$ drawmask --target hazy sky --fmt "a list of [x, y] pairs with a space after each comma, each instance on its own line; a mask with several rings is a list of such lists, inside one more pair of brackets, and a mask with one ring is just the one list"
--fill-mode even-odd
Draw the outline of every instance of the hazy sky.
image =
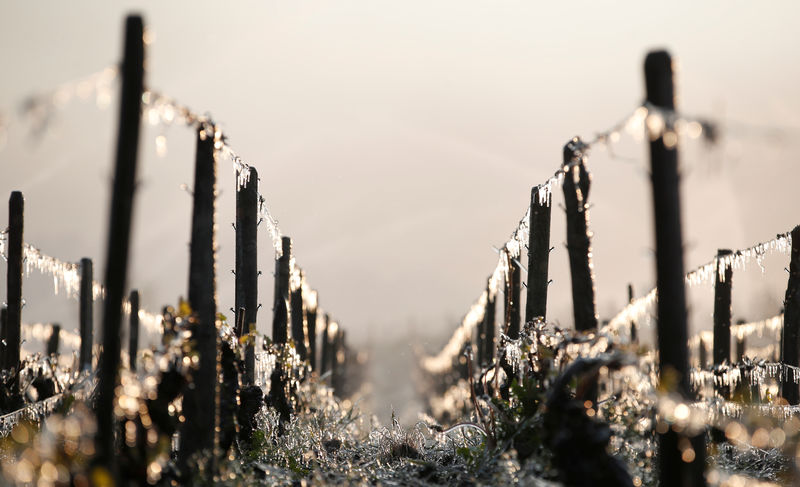
[[[561, 163], [562, 146], [574, 134], [589, 138], [628, 114], [643, 98], [642, 62], [649, 48], [666, 47], [679, 59], [680, 110], [739, 123], [712, 149], [695, 140], [683, 146], [683, 209], [687, 269], [710, 259], [718, 247], [737, 248], [770, 238], [800, 222], [796, 190], [800, 126], [798, 2], [615, 2], [613, 7], [596, 2], [356, 1], [282, 2], [96, 2], [4, 2], [0, 9], [0, 110], [8, 116], [24, 97], [104, 68], [119, 59], [124, 13], [139, 10], [156, 39], [148, 48], [147, 85], [221, 121], [233, 147], [261, 173], [261, 189], [284, 234], [294, 237], [297, 260], [320, 295], [321, 305], [341, 320], [355, 343], [403, 337], [410, 331], [445, 337], [479, 294], [497, 259], [491, 247], [503, 244], [526, 209], [531, 187], [551, 175]], [[23, 126], [12, 127], [0, 156], [0, 196], [19, 188], [26, 196], [26, 240], [50, 254], [73, 262], [86, 255], [95, 259], [101, 277], [117, 107], [116, 97], [109, 108], [99, 111], [92, 102], [74, 101], [64, 108], [42, 140], [30, 140]], [[143, 132], [129, 285], [142, 289], [144, 306], [154, 311], [186, 293], [191, 199], [179, 186], [193, 181], [193, 132], [182, 127], [147, 127]], [[598, 312], [608, 319], [624, 302], [628, 281], [642, 294], [653, 286], [651, 198], [645, 145], [625, 138], [615, 149], [616, 159], [596, 150], [588, 163], [594, 177], [591, 195]], [[777, 313], [785, 286], [785, 258], [770, 259], [766, 277], [757, 270], [734, 276], [734, 316], [756, 319]], [[228, 163], [220, 167], [219, 240], [219, 308], [224, 311], [233, 305], [234, 177]], [[572, 322], [563, 214], [557, 205], [553, 212], [550, 317], [567, 326]], [[25, 284], [24, 321], [77, 320], [77, 304], [51, 295], [52, 282], [34, 275]], [[266, 233], [261, 233], [260, 330], [270, 330], [273, 261]], [[692, 291], [695, 329], [710, 327], [711, 287]], [[153, 140], [163, 133], [168, 139], [167, 157], [157, 157]], [[784, 128], [778, 138], [769, 127]], [[553, 203], [562, 204], [560, 188]]]

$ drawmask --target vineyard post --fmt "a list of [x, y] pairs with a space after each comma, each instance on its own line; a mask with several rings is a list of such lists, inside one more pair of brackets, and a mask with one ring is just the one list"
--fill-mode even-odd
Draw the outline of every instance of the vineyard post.
[[567, 240], [572, 286], [573, 310], [576, 331], [596, 330], [598, 323], [595, 306], [594, 279], [592, 273], [591, 250], [591, 234], [588, 229], [588, 196], [591, 180], [584, 163], [583, 143], [576, 137], [565, 145], [563, 150], [565, 176], [563, 186], [567, 224]]
[[208, 474], [212, 476], [216, 468], [213, 464], [217, 424], [219, 417], [216, 391], [218, 382], [218, 336], [216, 322], [214, 217], [216, 188], [215, 138], [213, 126], [203, 124], [198, 129], [197, 134], [190, 251], [188, 302], [192, 311], [191, 332], [199, 359], [199, 365], [193, 376], [193, 380], [184, 394], [183, 411], [185, 418], [181, 429], [179, 459], [182, 469], [186, 469], [189, 458], [195, 453], [205, 450], [211, 453]]
[[281, 238], [282, 250], [282, 254], [276, 261], [275, 282], [272, 336], [273, 342], [277, 344], [285, 344], [288, 340], [288, 325], [289, 315], [288, 302], [290, 298], [289, 280], [290, 278], [290, 264], [292, 245], [291, 238], [284, 236]]
[[[254, 167], [249, 167], [249, 180], [239, 190], [236, 195], [235, 258], [235, 309], [240, 310], [244, 307], [244, 326], [238, 332], [240, 337], [254, 331], [257, 319], [258, 299], [257, 235], [259, 198], [258, 191], [258, 173]], [[244, 367], [244, 384], [252, 386], [255, 382], [255, 352], [253, 340], [249, 340], [246, 345]]]
[[548, 191], [546, 196], [542, 198], [542, 188], [539, 186], [532, 188], [531, 195], [529, 230], [528, 253], [528, 274], [526, 298], [525, 323], [529, 322], [538, 317], [546, 318], [546, 312], [548, 285], [548, 275], [550, 243], [551, 208]]
[[486, 331], [487, 322], [486, 317], [488, 310], [488, 290], [487, 293], [487, 298], [483, 313], [481, 320], [477, 325], [475, 345], [477, 364], [482, 367], [486, 362], [485, 353], [487, 336]]
[[472, 359], [476, 360], [477, 364], [483, 364], [483, 355], [484, 324], [483, 317], [481, 321], [476, 324], [474, 339], [471, 337], [468, 343], [472, 352], [473, 352]]
[[51, 333], [47, 343], [47, 348], [46, 352], [48, 357], [52, 357], [56, 356], [56, 361], [59, 349], [60, 341], [61, 324], [56, 323], [51, 325]]
[[93, 307], [94, 303], [93, 288], [93, 264], [91, 259], [87, 258], [82, 258], [80, 262], [80, 270], [81, 274], [80, 289], [79, 317], [80, 327], [80, 348], [79, 361], [81, 370], [91, 370], [93, 357], [92, 355], [93, 343]]
[[484, 348], [483, 355], [485, 363], [480, 365], [486, 365], [492, 362], [495, 351], [496, 329], [496, 294], [492, 295], [491, 284], [491, 275], [488, 280], [486, 289], [487, 295], [487, 300], [486, 309], [484, 315], [484, 321], [485, 339], [483, 343]]
[[[800, 364], [799, 348], [800, 332], [800, 226], [796, 226], [791, 233], [792, 242], [788, 281], [784, 304], [784, 325], [782, 337], [782, 360], [785, 365], [796, 367]], [[800, 391], [793, 379], [794, 374], [784, 373], [784, 378], [781, 385], [782, 395], [790, 405], [797, 405], [800, 399]]]
[[344, 360], [345, 355], [345, 331], [338, 327], [332, 346], [332, 366], [331, 370], [332, 374], [331, 378], [331, 382], [334, 393], [337, 397], [341, 397], [342, 391], [342, 385], [345, 365]]
[[[730, 331], [731, 317], [732, 267], [723, 260], [728, 256], [732, 255], [732, 251], [728, 249], [718, 249], [714, 269], [715, 273], [714, 302], [713, 320], [714, 324], [713, 333], [713, 362], [715, 366], [731, 361], [731, 335]], [[719, 383], [716, 388], [718, 394], [725, 399], [730, 399], [730, 387]]]
[[[316, 359], [317, 361], [317, 331], [316, 327], [317, 317], [317, 304], [315, 298], [313, 305], [307, 311], [307, 317], [308, 337], [309, 345], [308, 356], [311, 369], [313, 371], [317, 371]], [[314, 294], [314, 295], [316, 299], [316, 294]]]
[[304, 319], [303, 289], [301, 284], [302, 280], [302, 271], [300, 271], [301, 275], [300, 281], [295, 289], [290, 290], [291, 322], [291, 332], [294, 342], [296, 351], [302, 362], [307, 359], [306, 334]]
[[[250, 379], [245, 378], [238, 395], [239, 403], [236, 416], [239, 426], [239, 437], [245, 447], [249, 446], [252, 440], [252, 435], [257, 425], [256, 416], [262, 405], [264, 396], [261, 387], [255, 384], [255, 354], [254, 349], [249, 342], [245, 352], [245, 367], [244, 374], [246, 378], [248, 371], [246, 362], [248, 358], [247, 353], [252, 350], [253, 356], [253, 368], [248, 370], [253, 374]], [[236, 335], [240, 337], [245, 335], [245, 319], [246, 313], [245, 308], [239, 307], [236, 316]], [[232, 351], [224, 342], [222, 354], [224, 363], [226, 353]], [[236, 374], [230, 374], [231, 370], [227, 369], [228, 374], [233, 376], [233, 380], [237, 380]], [[225, 377], [226, 368], [223, 364], [223, 381]], [[223, 384], [223, 390], [227, 387]], [[233, 393], [235, 398], [235, 389]]]
[[[283, 236], [281, 240], [282, 254], [276, 261], [272, 338], [274, 343], [281, 348], [288, 342], [289, 311], [287, 302], [290, 298], [290, 266], [292, 247], [291, 237]], [[282, 363], [278, 361], [273, 369], [270, 380], [271, 384], [269, 396], [270, 403], [277, 409], [281, 420], [281, 433], [283, 423], [288, 422], [290, 418], [290, 408], [287, 396], [285, 371]]]
[[131, 371], [135, 371], [138, 352], [139, 332], [139, 319], [140, 297], [138, 290], [132, 290], [129, 297], [130, 310], [129, 321], [129, 368]]
[[105, 281], [106, 295], [103, 304], [103, 347], [97, 392], [96, 408], [98, 465], [103, 466], [111, 477], [117, 479], [114, 407], [119, 379], [120, 355], [120, 333], [122, 317], [122, 308], [127, 277], [129, 249], [139, 139], [144, 70], [143, 22], [141, 16], [128, 16], [126, 22], [124, 53], [121, 71], [120, 115], [116, 153], [116, 164], [113, 186], [105, 270]]
[[[737, 388], [737, 393], [741, 393], [749, 401], [759, 401], [759, 386], [755, 384], [752, 378], [752, 371], [747, 371], [743, 362], [745, 357], [746, 339], [744, 335], [737, 331], [736, 341], [735, 358], [735, 362], [739, 363], [740, 373], [741, 378], [739, 386]], [[737, 325], [742, 325], [747, 322], [741, 319], [737, 321]]]
[[706, 369], [708, 365], [708, 361], [706, 344], [705, 339], [701, 338], [699, 340], [699, 364], [701, 369]]
[[0, 370], [5, 369], [6, 352], [8, 340], [7, 333], [8, 311], [6, 306], [2, 306], [0, 309]]
[[[740, 362], [745, 358], [746, 340], [745, 336], [737, 334], [736, 341], [736, 354], [735, 354], [737, 362]], [[737, 320], [737, 325], [741, 325], [745, 323], [745, 320]]]
[[507, 334], [511, 339], [515, 339], [519, 338], [520, 328], [521, 312], [520, 308], [521, 290], [521, 268], [518, 259], [514, 258], [506, 248], [506, 257], [508, 261], [508, 266], [509, 274], [507, 283], [505, 307]]
[[[635, 321], [631, 319], [630, 326], [630, 341], [634, 344], [638, 343], [638, 334], [637, 325]], [[628, 286], [628, 303], [632, 304], [634, 300], [634, 294], [633, 285], [629, 283]]]
[[[684, 276], [683, 247], [679, 187], [677, 137], [672, 125], [673, 121], [667, 118], [664, 133], [650, 133], [651, 178], [653, 190], [658, 300], [657, 315], [657, 336], [661, 385], [683, 396], [687, 401], [690, 397], [689, 370], [687, 348], [687, 318]], [[659, 434], [658, 443], [659, 475], [661, 485], [680, 485], [688, 487], [705, 485], [704, 471], [705, 461], [705, 439], [702, 433], [690, 439], [667, 426], [667, 431]], [[644, 65], [647, 102], [657, 110], [674, 111], [674, 88], [671, 56], [665, 51], [655, 51], [648, 54]], [[692, 455], [688, 454], [688, 448], [692, 449]], [[649, 116], [659, 116], [658, 112]], [[691, 447], [686, 445], [687, 438]], [[683, 461], [688, 457], [691, 461]]]
[[324, 325], [321, 336], [322, 340], [320, 354], [320, 363], [319, 368], [320, 372], [320, 376], [324, 375], [331, 368], [329, 367], [330, 361], [330, 343], [329, 339], [330, 317], [328, 313], [324, 313]]
[[15, 191], [11, 193], [9, 204], [9, 216], [7, 262], [7, 302], [6, 342], [5, 362], [2, 367], [13, 374], [7, 392], [14, 402], [20, 399], [19, 367], [20, 361], [23, 266], [23, 256], [24, 199], [21, 192]]
[[[505, 335], [512, 339], [518, 339], [520, 331], [520, 307], [519, 305], [521, 281], [521, 271], [517, 259], [513, 258], [509, 250], [506, 248], [504, 249], [507, 266], [507, 275], [504, 281], [504, 311]], [[505, 348], [501, 355], [502, 367], [507, 377], [512, 378], [515, 372], [514, 368], [506, 359]], [[508, 399], [510, 378], [507, 385], [501, 388], [500, 394], [504, 399]]]

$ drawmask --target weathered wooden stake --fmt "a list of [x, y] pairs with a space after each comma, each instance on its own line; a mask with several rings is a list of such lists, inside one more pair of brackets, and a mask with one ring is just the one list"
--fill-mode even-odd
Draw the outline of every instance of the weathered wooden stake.
[[291, 314], [291, 322], [292, 336], [295, 345], [295, 349], [301, 360], [306, 360], [308, 356], [306, 342], [306, 328], [302, 286], [299, 286], [290, 292]]
[[484, 344], [485, 338], [485, 309], [484, 312], [484, 318], [477, 324], [475, 332], [474, 341], [470, 341], [472, 349], [475, 353], [476, 363], [480, 365], [484, 363], [484, 359], [483, 354], [485, 348]]
[[116, 152], [116, 164], [113, 186], [105, 270], [105, 283], [106, 293], [103, 310], [103, 347], [95, 405], [97, 422], [97, 439], [96, 446], [98, 465], [102, 465], [114, 479], [117, 475], [116, 462], [114, 405], [116, 400], [116, 390], [119, 380], [120, 354], [120, 333], [122, 317], [122, 307], [126, 285], [138, 148], [143, 87], [144, 61], [143, 22], [140, 16], [129, 16], [126, 20], [125, 44], [121, 72], [122, 84], [120, 96], [120, 118]]
[[308, 357], [310, 365], [312, 371], [316, 371], [317, 367], [316, 363], [317, 359], [317, 331], [316, 327], [317, 317], [317, 306], [315, 302], [307, 311], [307, 328], [309, 345], [308, 348]]
[[740, 362], [745, 358], [746, 352], [745, 354], [746, 344], [746, 338], [743, 336], [736, 336], [736, 362]]
[[485, 351], [486, 347], [485, 343], [487, 339], [486, 328], [487, 323], [486, 316], [488, 309], [488, 291], [487, 293], [487, 301], [481, 321], [477, 325], [475, 341], [476, 359], [479, 366], [483, 366], [486, 362]]
[[594, 277], [592, 271], [592, 263], [591, 234], [588, 229], [588, 197], [590, 185], [590, 176], [584, 164], [583, 143], [576, 136], [564, 146], [564, 167], [566, 171], [563, 186], [567, 224], [567, 245], [570, 265], [575, 329], [581, 331], [597, 329], [598, 321], [595, 304]]
[[129, 368], [132, 372], [136, 370], [136, 365], [138, 352], [139, 332], [139, 319], [140, 299], [139, 290], [132, 290], [129, 297], [129, 301], [131, 309], [129, 319]]
[[9, 221], [7, 246], [7, 297], [6, 348], [5, 361], [3, 369], [13, 374], [7, 393], [12, 399], [12, 403], [17, 402], [20, 397], [19, 369], [20, 359], [23, 268], [23, 255], [24, 199], [22, 193], [18, 191], [11, 192], [9, 203]]
[[0, 370], [5, 369], [6, 359], [6, 350], [8, 341], [7, 340], [7, 326], [8, 318], [7, 313], [8, 311], [6, 306], [2, 306], [0, 309]]
[[[687, 317], [684, 278], [683, 245], [680, 207], [677, 138], [668, 116], [661, 118], [667, 123], [663, 133], [650, 133], [650, 148], [655, 230], [657, 283], [658, 292], [657, 333], [661, 387], [680, 394], [688, 400], [690, 396], [689, 369], [687, 346]], [[667, 432], [659, 435], [659, 467], [660, 485], [678, 485], [689, 487], [705, 485], [704, 471], [705, 461], [705, 439], [703, 433], [690, 439], [669, 428]], [[671, 56], [663, 50], [649, 53], [645, 61], [645, 78], [648, 103], [657, 110], [674, 111], [674, 90]], [[656, 110], [651, 116], [661, 116]], [[687, 453], [687, 447], [692, 449], [691, 455]], [[670, 134], [666, 141], [664, 134]]]
[[[236, 330], [241, 336], [256, 328], [258, 303], [257, 227], [259, 222], [258, 215], [259, 204], [258, 185], [258, 173], [254, 167], [250, 167], [249, 181], [238, 190], [236, 200], [236, 233], [235, 292], [235, 306], [237, 310], [244, 308], [244, 326], [242, 330]], [[255, 357], [254, 344], [249, 342], [245, 350], [245, 355], [243, 381], [245, 385], [253, 385], [255, 381]]]
[[325, 313], [324, 318], [324, 329], [322, 335], [320, 366], [320, 375], [323, 375], [330, 370], [331, 360], [331, 355], [330, 322], [330, 317], [328, 313]]
[[342, 398], [342, 391], [345, 371], [344, 370], [346, 365], [345, 360], [346, 356], [345, 333], [339, 326], [332, 345], [333, 355], [332, 357], [331, 380], [332, 387], [335, 395]]
[[[480, 365], [487, 365], [493, 361], [495, 352], [496, 334], [496, 295], [492, 295], [489, 283], [487, 281], [487, 304], [483, 320], [485, 339], [483, 342], [484, 349], [482, 354], [484, 361]], [[490, 276], [489, 281], [492, 280]]]
[[[518, 339], [520, 331], [520, 308], [519, 304], [520, 292], [520, 267], [507, 250], [506, 250], [505, 258], [507, 259], [508, 267], [508, 275], [504, 283], [504, 295], [505, 299], [504, 304], [504, 330], [506, 335], [512, 339]], [[506, 359], [505, 348], [498, 356], [505, 374], [508, 379], [503, 387], [500, 388], [500, 394], [504, 399], [508, 399], [510, 385], [515, 375], [515, 369]]]
[[192, 311], [191, 332], [199, 358], [199, 364], [192, 381], [184, 394], [183, 413], [185, 420], [182, 424], [180, 441], [179, 462], [184, 470], [191, 455], [204, 450], [208, 452], [211, 463], [207, 473], [213, 476], [216, 440], [215, 431], [218, 426], [218, 336], [216, 323], [215, 258], [214, 220], [216, 189], [216, 165], [214, 156], [215, 144], [213, 127], [203, 126], [198, 128], [197, 138], [190, 257], [188, 301]]
[[[289, 313], [288, 302], [290, 298], [290, 265], [292, 246], [291, 238], [284, 236], [282, 240], [282, 254], [276, 261], [275, 283], [272, 338], [274, 343], [278, 345], [286, 344], [288, 340]], [[269, 402], [278, 411], [281, 421], [281, 433], [284, 423], [289, 422], [291, 410], [288, 397], [286, 372], [279, 361], [275, 367], [270, 378], [271, 384], [269, 396]]]
[[87, 258], [82, 258], [80, 262], [81, 275], [80, 290], [79, 317], [81, 343], [80, 347], [79, 360], [81, 370], [91, 370], [93, 363], [93, 345], [94, 341], [93, 330], [93, 308], [94, 304], [93, 287], [93, 264], [91, 259]]
[[541, 188], [537, 186], [532, 189], [530, 211], [530, 226], [528, 248], [528, 273], [525, 318], [526, 323], [537, 317], [546, 318], [547, 293], [549, 280], [548, 275], [550, 242], [551, 204], [550, 206], [549, 195], [545, 197]]
[[291, 238], [284, 236], [281, 241], [282, 245], [282, 254], [276, 261], [275, 283], [272, 337], [274, 343], [285, 344], [288, 340], [288, 331], [289, 313], [288, 304], [290, 297], [289, 279], [290, 277], [290, 264], [292, 244]]
[[[782, 359], [784, 364], [795, 367], [800, 366], [800, 244], [800, 226], [796, 226], [791, 232], [792, 242], [791, 256], [788, 281], [784, 304], [784, 324], [782, 336]], [[800, 391], [797, 384], [793, 381], [793, 374], [787, 372], [781, 386], [783, 397], [792, 405], [800, 404]]]
[[51, 357], [56, 356], [57, 358], [60, 343], [60, 339], [61, 325], [56, 323], [51, 325], [51, 333], [47, 343], [47, 347], [46, 354]]
[[[630, 337], [631, 343], [635, 344], [638, 343], [638, 333], [637, 326], [636, 322], [632, 320], [630, 324]], [[634, 299], [634, 292], [632, 284], [628, 284], [628, 302], [629, 304], [633, 303]]]
[[[730, 331], [731, 319], [732, 267], [723, 263], [722, 259], [732, 254], [730, 249], [719, 249], [717, 255], [715, 266], [715, 293], [713, 318], [714, 322], [713, 335], [713, 355], [714, 365], [720, 365], [726, 362], [731, 363], [731, 335]], [[716, 392], [726, 399], [730, 399], [730, 387], [718, 384]], [[720, 269], [720, 265], [725, 267]]]
[[701, 369], [705, 370], [708, 366], [708, 362], [706, 342], [703, 338], [700, 338], [699, 343], [699, 364]]
[[520, 308], [521, 290], [521, 269], [518, 260], [513, 258], [509, 253], [507, 255], [509, 266], [509, 275], [506, 284], [505, 318], [507, 329], [507, 333], [510, 338], [515, 339], [519, 337], [520, 329], [521, 312]]
[[243, 387], [240, 393], [240, 404], [237, 417], [240, 429], [239, 436], [243, 443], [245, 449], [249, 448], [253, 433], [257, 428], [257, 423], [256, 418], [264, 402], [264, 395], [261, 387], [254, 385]]

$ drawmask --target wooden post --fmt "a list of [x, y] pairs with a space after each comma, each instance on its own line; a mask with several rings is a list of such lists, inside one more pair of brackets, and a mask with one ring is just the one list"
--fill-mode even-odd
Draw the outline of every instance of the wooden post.
[[527, 293], [525, 316], [525, 323], [530, 322], [536, 317], [546, 318], [546, 311], [548, 284], [549, 283], [548, 274], [550, 247], [551, 204], [548, 197], [543, 197], [541, 188], [537, 186], [532, 189], [531, 196], [528, 253], [528, 270]]
[[325, 313], [324, 318], [324, 329], [322, 335], [322, 337], [320, 367], [320, 375], [324, 375], [330, 368], [331, 361], [330, 359], [331, 355], [330, 328], [330, 317], [328, 313]]
[[9, 221], [7, 247], [7, 295], [6, 348], [5, 361], [3, 369], [13, 374], [7, 393], [12, 399], [12, 403], [18, 401], [20, 397], [19, 369], [20, 359], [23, 268], [23, 256], [24, 197], [20, 191], [11, 192], [9, 203]]
[[505, 315], [507, 330], [507, 334], [510, 338], [515, 339], [519, 337], [520, 329], [520, 321], [521, 317], [520, 312], [521, 284], [521, 270], [517, 259], [514, 259], [506, 249], [509, 268], [509, 274], [506, 283], [506, 287]]
[[[728, 249], [718, 249], [715, 265], [715, 294], [713, 318], [714, 322], [713, 335], [713, 355], [714, 365], [720, 365], [726, 362], [731, 363], [731, 337], [730, 333], [731, 315], [732, 268], [722, 262], [725, 257], [731, 255], [732, 251]], [[724, 399], [730, 399], [730, 387], [718, 384], [717, 391]], [[724, 268], [720, 269], [721, 264]]]
[[291, 319], [292, 337], [294, 341], [296, 351], [302, 361], [307, 360], [306, 333], [305, 318], [302, 287], [298, 282], [298, 287], [290, 292], [291, 314]]
[[57, 357], [59, 349], [61, 325], [56, 323], [51, 325], [51, 333], [47, 343], [47, 348], [46, 352], [49, 357]]
[[[216, 171], [213, 127], [202, 126], [198, 128], [196, 155], [190, 257], [188, 300], [192, 313], [190, 329], [199, 359], [199, 365], [194, 373], [193, 382], [184, 394], [183, 413], [185, 420], [182, 425], [180, 441], [179, 462], [186, 469], [188, 459], [194, 454], [204, 450], [209, 454], [208, 458], [214, 459], [215, 431], [218, 425], [217, 395], [218, 375], [218, 336], [216, 324], [215, 259], [214, 218], [216, 187]], [[207, 472], [212, 476], [215, 468], [212, 464]]]
[[[752, 371], [747, 371], [743, 363], [745, 357], [746, 339], [744, 335], [739, 336], [737, 333], [736, 339], [735, 362], [739, 364], [741, 376], [740, 384], [737, 389], [737, 393], [741, 393], [746, 401], [755, 402], [759, 401], [759, 385], [752, 380]], [[737, 321], [737, 325], [742, 325], [747, 322], [741, 319]]]
[[574, 318], [576, 331], [596, 330], [598, 322], [595, 305], [594, 277], [592, 271], [591, 234], [588, 230], [588, 197], [590, 185], [590, 176], [584, 164], [583, 143], [576, 137], [566, 144], [563, 151], [565, 176], [563, 186], [565, 201], [567, 225], [567, 244], [571, 274]]
[[7, 339], [7, 326], [8, 318], [7, 313], [8, 311], [6, 306], [2, 306], [0, 309], [0, 370], [5, 369], [6, 359], [6, 351], [8, 342]]
[[784, 345], [786, 332], [785, 307], [784, 305], [781, 309], [781, 312], [784, 316], [784, 323], [781, 329], [781, 331], [778, 350], [775, 351], [776, 358], [775, 359], [776, 362], [785, 363], [784, 356]]
[[[238, 190], [236, 200], [236, 240], [235, 275], [235, 306], [237, 310], [244, 308], [244, 328], [237, 331], [241, 336], [255, 329], [257, 320], [258, 298], [257, 232], [259, 199], [258, 190], [258, 174], [255, 168], [249, 167], [249, 181]], [[253, 385], [255, 381], [255, 358], [254, 345], [251, 340], [245, 348], [245, 355], [243, 381], [245, 385]]]
[[333, 340], [332, 349], [333, 351], [331, 373], [331, 382], [334, 393], [337, 397], [342, 397], [343, 372], [344, 364], [345, 348], [344, 344], [345, 338], [345, 332], [339, 326], [335, 337]]
[[[638, 343], [638, 333], [637, 326], [636, 322], [632, 320], [630, 324], [630, 337], [631, 343], [635, 344]], [[634, 292], [632, 284], [628, 284], [628, 302], [629, 304], [633, 303], [634, 299]]]
[[708, 361], [706, 343], [704, 339], [700, 337], [699, 344], [699, 351], [698, 349], [699, 357], [699, 364], [701, 369], [705, 370], [708, 366]]
[[[228, 340], [221, 340], [219, 358], [220, 366], [219, 385], [219, 420], [218, 445], [216, 457], [220, 461], [225, 461], [237, 436], [237, 418], [240, 406], [240, 379], [236, 352]], [[246, 423], [252, 420], [245, 418]]]
[[129, 246], [139, 138], [144, 66], [143, 22], [140, 16], [129, 16], [126, 20], [125, 44], [121, 73], [122, 84], [120, 96], [120, 118], [116, 152], [116, 164], [113, 186], [105, 270], [105, 281], [106, 293], [103, 310], [103, 349], [95, 404], [97, 423], [97, 439], [96, 446], [98, 464], [105, 467], [113, 479], [117, 477], [114, 431], [114, 409], [116, 389], [119, 381], [120, 351], [120, 334], [123, 302], [127, 277]]
[[257, 423], [256, 418], [264, 402], [264, 395], [261, 387], [254, 385], [243, 387], [240, 393], [240, 404], [237, 417], [239, 425], [239, 436], [244, 445], [244, 449], [249, 449], [253, 433], [257, 428]]
[[[680, 205], [677, 144], [674, 138], [675, 133], [669, 120], [665, 120], [667, 132], [650, 134], [651, 173], [653, 190], [657, 281], [658, 295], [657, 330], [661, 387], [680, 394], [688, 400], [690, 396], [689, 369], [687, 349], [687, 317], [684, 278], [683, 246]], [[686, 437], [669, 428], [667, 432], [659, 435], [659, 467], [660, 485], [680, 485], [688, 487], [705, 485], [704, 473], [705, 461], [705, 440], [702, 434], [689, 439], [693, 455], [688, 462], [681, 458], [687, 456]], [[648, 103], [658, 109], [674, 111], [674, 90], [671, 56], [663, 50], [649, 53], [645, 61], [645, 78]], [[670, 133], [669, 146], [665, 142], [664, 133]], [[659, 116], [656, 111], [649, 116]]]
[[[784, 324], [782, 336], [782, 359], [784, 364], [795, 367], [800, 366], [800, 312], [800, 226], [796, 226], [791, 232], [792, 242], [791, 256], [788, 281], [784, 304]], [[792, 405], [800, 404], [800, 391], [797, 384], [793, 381], [792, 373], [785, 373], [781, 388], [783, 397]]]
[[288, 339], [288, 324], [289, 316], [288, 302], [290, 298], [289, 280], [290, 276], [290, 264], [292, 244], [291, 238], [285, 236], [281, 238], [282, 248], [282, 254], [276, 261], [275, 283], [272, 337], [274, 343], [283, 344], [287, 343]]
[[[736, 362], [742, 362], [746, 355], [746, 336], [736, 336]], [[743, 324], [746, 322], [743, 320], [738, 320], [737, 324]]]
[[[484, 316], [484, 325], [485, 335], [483, 357], [485, 362], [480, 365], [488, 365], [493, 361], [495, 353], [496, 333], [496, 295], [492, 295], [489, 283], [487, 281], [487, 305]], [[491, 281], [491, 275], [488, 280]]]
[[138, 352], [139, 332], [139, 319], [140, 299], [139, 290], [132, 290], [129, 297], [130, 310], [129, 323], [129, 368], [132, 372], [136, 370], [136, 365]]
[[317, 344], [316, 346], [317, 338], [317, 331], [316, 327], [317, 317], [316, 293], [314, 293], [314, 303], [307, 311], [307, 326], [309, 346], [308, 347], [308, 357], [311, 369], [313, 371], [317, 370], [316, 360], [317, 362]]
[[[273, 342], [280, 347], [287, 343], [288, 338], [289, 311], [287, 302], [290, 298], [290, 265], [292, 246], [291, 238], [284, 236], [282, 240], [282, 254], [276, 261], [275, 285], [273, 315]], [[281, 422], [280, 432], [283, 433], [283, 424], [289, 421], [291, 410], [288, 397], [286, 372], [281, 363], [277, 362], [270, 379], [269, 403], [279, 412]]]
[[79, 312], [80, 332], [81, 341], [79, 357], [80, 370], [90, 370], [91, 372], [93, 359], [93, 307], [94, 303], [93, 288], [93, 264], [91, 259], [87, 258], [83, 258], [80, 262], [81, 275]]
[[484, 308], [482, 320], [477, 325], [476, 329], [475, 346], [473, 349], [476, 350], [476, 357], [478, 366], [482, 366], [486, 363], [485, 350], [486, 349], [485, 342], [487, 338], [486, 331], [486, 316], [488, 309], [488, 292], [487, 295], [487, 302]]

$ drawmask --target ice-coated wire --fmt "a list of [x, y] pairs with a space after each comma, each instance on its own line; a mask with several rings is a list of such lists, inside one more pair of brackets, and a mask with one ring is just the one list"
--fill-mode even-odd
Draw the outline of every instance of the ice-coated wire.
[[771, 333], [775, 338], [779, 339], [781, 330], [783, 329], [784, 317], [783, 313], [763, 320], [753, 322], [731, 325], [731, 332], [737, 339], [741, 339], [752, 336], [756, 336], [762, 338], [766, 332]]
[[74, 99], [88, 99], [94, 96], [96, 105], [100, 108], [106, 108], [111, 103], [111, 94], [115, 81], [118, 76], [118, 68], [114, 66], [109, 66], [101, 70], [83, 77], [63, 83], [49, 91], [32, 94], [24, 98], [14, 110], [0, 110], [0, 149], [3, 145], [10, 126], [17, 122], [27, 123], [35, 136], [41, 134], [46, 130], [53, 118], [55, 113]]
[[[81, 271], [79, 263], [67, 262], [44, 253], [38, 248], [27, 243], [23, 243], [23, 256], [25, 275], [29, 276], [33, 269], [44, 275], [49, 275], [53, 278], [54, 294], [58, 295], [62, 289], [69, 298], [78, 298], [80, 291]], [[160, 334], [162, 317], [140, 308], [139, 313], [140, 324], [149, 332], [155, 334]], [[92, 280], [92, 287], [93, 301], [105, 297], [105, 289], [99, 282]], [[0, 255], [7, 260], [7, 243], [8, 237], [7, 233], [0, 233]], [[129, 299], [126, 297], [123, 301], [123, 313], [129, 316], [131, 309]]]
[[686, 276], [686, 282], [691, 286], [712, 281], [715, 277], [715, 271], [719, 274], [720, 280], [725, 281], [725, 271], [730, 268], [737, 270], [745, 269], [754, 259], [764, 273], [763, 259], [767, 254], [775, 252], [786, 254], [790, 253], [792, 243], [791, 232], [787, 232], [778, 235], [773, 239], [755, 244], [747, 248], [737, 250], [720, 258], [716, 257], [712, 260], [688, 272]]
[[433, 374], [437, 374], [445, 372], [451, 368], [454, 358], [460, 354], [465, 344], [469, 342], [476, 326], [483, 319], [488, 301], [488, 292], [484, 291], [465, 316], [460, 325], [444, 347], [437, 355], [424, 357], [421, 363], [423, 369], [429, 373]]
[[[719, 259], [716, 258], [688, 272], [685, 277], [686, 283], [691, 286], [712, 281], [715, 277], [715, 273], [719, 272], [720, 278], [724, 280], [725, 270], [729, 268], [740, 270], [747, 268], [754, 260], [764, 273], [763, 259], [767, 254], [775, 252], [786, 254], [790, 252], [792, 243], [791, 232], [785, 232], [778, 235], [773, 239], [758, 243], [749, 247], [737, 250]], [[613, 329], [617, 329], [648, 314], [657, 301], [657, 289], [653, 288], [645, 295], [632, 301], [613, 317], [606, 326]], [[718, 261], [722, 264], [717, 266]]]

